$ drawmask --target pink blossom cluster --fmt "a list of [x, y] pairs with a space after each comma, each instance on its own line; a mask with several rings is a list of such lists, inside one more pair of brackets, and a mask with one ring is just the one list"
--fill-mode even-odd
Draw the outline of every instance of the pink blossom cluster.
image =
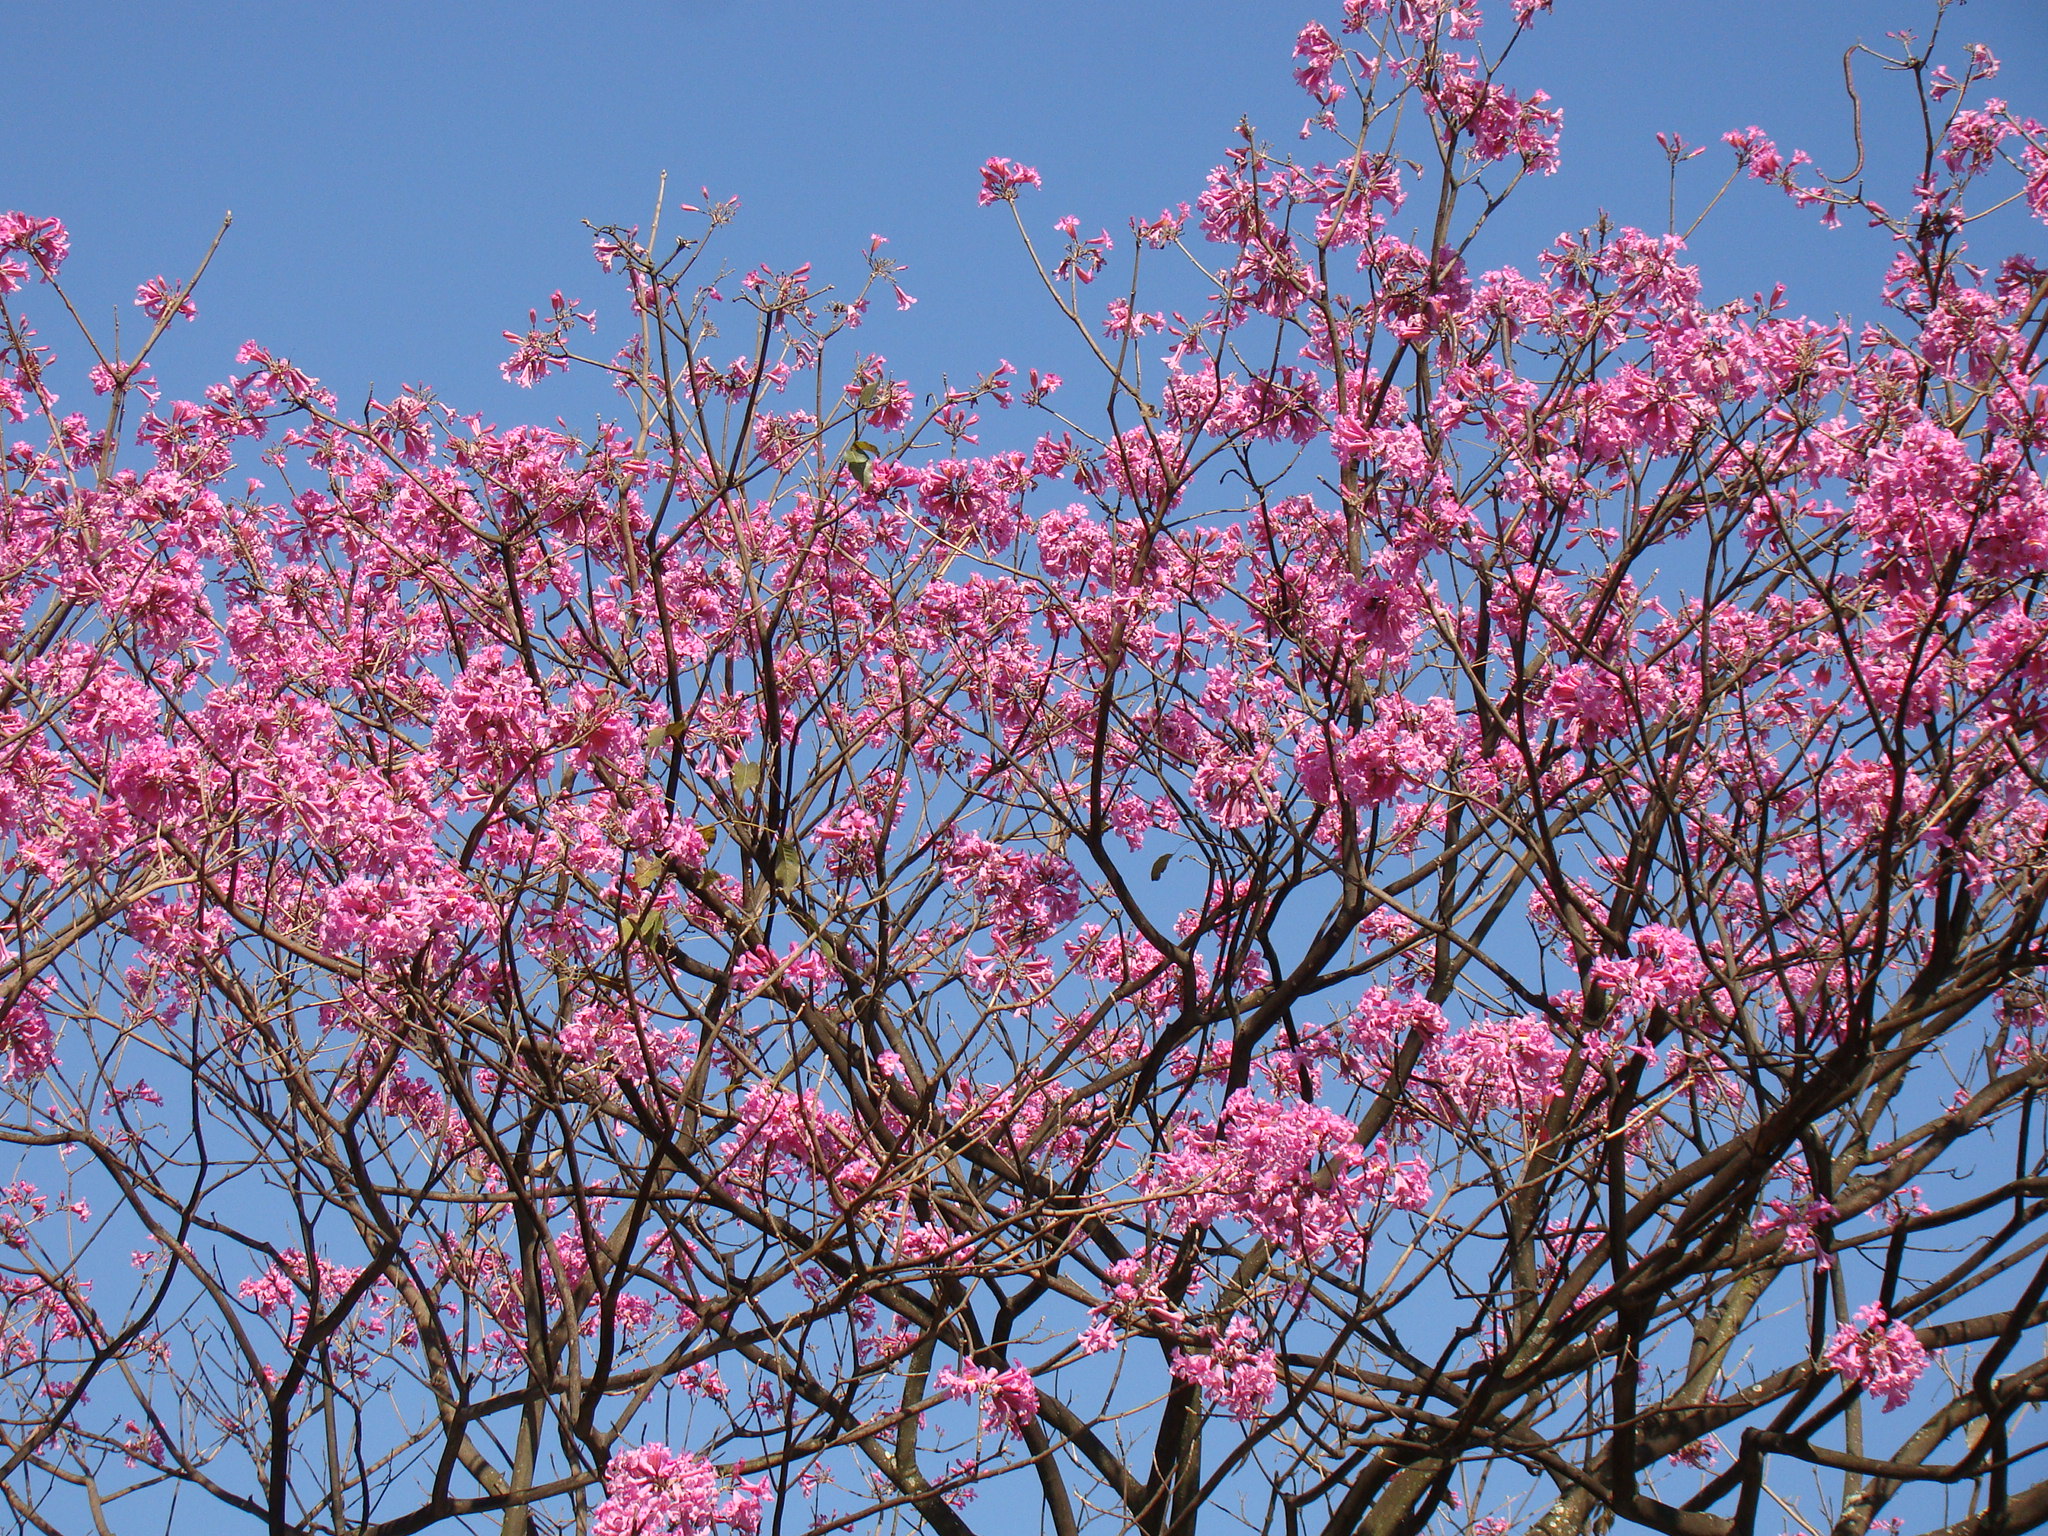
[[1635, 955], [1627, 960], [1604, 956], [1592, 962], [1590, 980], [1608, 990], [1617, 1008], [1628, 1011], [1676, 1004], [1697, 998], [1709, 974], [1697, 944], [1688, 936], [1666, 925], [1648, 925], [1630, 936]]
[[[1296, 772], [1308, 796], [1322, 805], [1341, 803], [1361, 809], [1386, 804], [1434, 779], [1448, 765], [1466, 731], [1451, 700], [1439, 697], [1418, 705], [1398, 697], [1378, 705], [1374, 724], [1335, 741], [1330, 726], [1307, 726], [1296, 740]], [[1394, 635], [1375, 636], [1381, 644], [1398, 643]]]
[[1332, 1110], [1308, 1103], [1280, 1103], [1243, 1090], [1231, 1095], [1217, 1125], [1187, 1119], [1176, 1124], [1172, 1149], [1157, 1157], [1139, 1187], [1175, 1231], [1232, 1218], [1247, 1223], [1257, 1234], [1304, 1261], [1315, 1261], [1331, 1250], [1357, 1257], [1364, 1244], [1355, 1219], [1367, 1186], [1367, 1154], [1355, 1144], [1356, 1125]]
[[[1172, 1263], [1172, 1253], [1148, 1247], [1110, 1263], [1105, 1274], [1110, 1284], [1105, 1302], [1090, 1309], [1091, 1322], [1077, 1336], [1077, 1344], [1085, 1355], [1112, 1351], [1120, 1346], [1120, 1329], [1139, 1334], [1159, 1326], [1178, 1327], [1186, 1322], [1183, 1312], [1162, 1290], [1165, 1269]], [[1193, 1297], [1202, 1289], [1199, 1271], [1190, 1281], [1184, 1296]]]
[[981, 169], [982, 187], [979, 200], [984, 205], [999, 201], [1014, 201], [1018, 190], [1025, 186], [1042, 186], [1042, 180], [1036, 169], [999, 157], [991, 157]]
[[1532, 1015], [1506, 1020], [1486, 1020], [1448, 1033], [1430, 1047], [1420, 1075], [1428, 1093], [1456, 1123], [1477, 1122], [1497, 1113], [1509, 1114], [1529, 1126], [1539, 1121], [1562, 1090], [1564, 1072], [1571, 1054], [1544, 1019]]
[[748, 1090], [733, 1139], [725, 1155], [725, 1177], [737, 1185], [760, 1188], [772, 1179], [822, 1179], [851, 1196], [865, 1189], [872, 1180], [878, 1161], [849, 1117], [825, 1107], [816, 1090], [792, 1091], [761, 1082]]
[[721, 1498], [721, 1477], [713, 1463], [691, 1452], [673, 1452], [661, 1442], [650, 1442], [612, 1455], [605, 1469], [605, 1499], [594, 1512], [591, 1528], [595, 1536], [703, 1536], [721, 1525], [741, 1536], [756, 1536], [769, 1491], [766, 1479], [752, 1484], [735, 1479]]
[[1044, 942], [1073, 920], [1080, 912], [1081, 896], [1077, 872], [1068, 860], [1053, 853], [1024, 853], [998, 845], [977, 834], [965, 833], [954, 839], [941, 868], [947, 881], [970, 892], [988, 914], [989, 931], [999, 954], [1012, 954]]
[[1824, 1271], [1832, 1266], [1831, 1256], [1819, 1253], [1817, 1227], [1836, 1219], [1839, 1213], [1830, 1201], [1814, 1199], [1797, 1202], [1772, 1197], [1766, 1204], [1766, 1210], [1752, 1221], [1752, 1230], [1761, 1236], [1774, 1232], [1783, 1232], [1783, 1251], [1790, 1256], [1802, 1258], [1820, 1254], [1816, 1267]]
[[941, 1368], [934, 1383], [953, 1401], [972, 1400], [979, 1404], [981, 1430], [999, 1434], [1022, 1434], [1038, 1418], [1039, 1394], [1029, 1371], [1019, 1365], [998, 1369], [965, 1362], [956, 1367]]
[[1277, 1358], [1272, 1350], [1258, 1347], [1258, 1333], [1245, 1317], [1233, 1317], [1224, 1330], [1207, 1329], [1207, 1351], [1176, 1350], [1169, 1361], [1173, 1378], [1199, 1386], [1205, 1398], [1243, 1421], [1255, 1420], [1266, 1408], [1279, 1385]]
[[1911, 1326], [1889, 1318], [1883, 1306], [1873, 1302], [1858, 1309], [1853, 1323], [1842, 1323], [1824, 1351], [1824, 1359], [1849, 1385], [1865, 1388], [1883, 1398], [1886, 1413], [1906, 1404], [1930, 1359]]

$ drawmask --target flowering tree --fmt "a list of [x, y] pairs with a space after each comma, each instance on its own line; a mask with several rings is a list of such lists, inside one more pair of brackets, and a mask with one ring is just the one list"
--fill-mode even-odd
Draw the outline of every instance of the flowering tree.
[[[2048, 884], [2048, 496], [2039, 479], [2048, 270], [1965, 260], [1976, 220], [2048, 214], [2048, 131], [1980, 92], [1996, 61], [1905, 42], [1886, 65], [1927, 110], [1926, 161], [1901, 213], [1740, 132], [1736, 168], [1894, 245], [1879, 321], [1820, 325], [1767, 300], [1707, 306], [1679, 238], [1599, 225], [1516, 268], [1484, 260], [1486, 215], [1556, 158], [1559, 115], [1498, 65], [1535, 3], [1483, 34], [1476, 6], [1356, 0], [1297, 46], [1310, 149], [1292, 158], [1246, 132], [1192, 206], [1030, 258], [1100, 368], [1099, 411], [1039, 372], [920, 395], [856, 337], [888, 258], [846, 299], [794, 272], [710, 266], [726, 205], [596, 240], [631, 309], [622, 348], [576, 351], [593, 314], [559, 295], [514, 342], [508, 377], [597, 369], [621, 390], [621, 423], [592, 435], [488, 427], [411, 388], [356, 414], [260, 345], [200, 400], [163, 403], [145, 367], [194, 284], [145, 283], [146, 342], [129, 355], [87, 344], [103, 418], [62, 414], [24, 304], [62, 290], [59, 222], [0, 216], [2, 449], [0, 1024], [13, 1181], [0, 1191], [0, 1488], [24, 1528], [124, 1530], [175, 1518], [274, 1532], [756, 1532], [1090, 1530], [1573, 1536], [1619, 1519], [1675, 1536], [1748, 1536], [1758, 1521], [1992, 1535], [2048, 1522], [2035, 1404], [2048, 1394], [2048, 1016], [2039, 982]], [[981, 201], [1022, 214], [1037, 173], [992, 159]], [[1006, 449], [979, 444], [1014, 403], [1046, 422]]]

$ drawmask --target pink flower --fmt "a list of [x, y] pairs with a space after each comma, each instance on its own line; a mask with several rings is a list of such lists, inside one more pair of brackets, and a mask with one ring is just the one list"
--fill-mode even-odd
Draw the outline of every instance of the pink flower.
[[1311, 21], [1303, 28], [1296, 41], [1292, 56], [1304, 62], [1295, 70], [1295, 79], [1306, 92], [1327, 103], [1336, 100], [1331, 88], [1331, 73], [1343, 58], [1343, 49], [1320, 22]]
[[8, 1064], [1, 1081], [31, 1081], [42, 1077], [56, 1062], [53, 1033], [43, 1010], [35, 1001], [47, 988], [31, 987], [0, 1022], [0, 1044], [8, 1052]]
[[[1384, 804], [1430, 781], [1449, 764], [1459, 739], [1459, 722], [1454, 702], [1440, 697], [1421, 703], [1398, 696], [1375, 705], [1375, 723], [1353, 734], [1316, 725], [1296, 742], [1296, 771], [1306, 793], [1319, 804], [1346, 802], [1358, 808]], [[1351, 604], [1355, 633], [1365, 651], [1386, 651], [1403, 646], [1416, 630], [1413, 591], [1389, 580], [1358, 583]]]
[[1019, 188], [1024, 186], [1043, 187], [1042, 178], [1036, 169], [999, 157], [991, 157], [981, 168], [982, 186], [977, 201], [984, 206], [1000, 201], [1014, 202]]
[[1173, 208], [1164, 209], [1156, 219], [1145, 221], [1132, 217], [1131, 226], [1133, 233], [1142, 244], [1154, 249], [1163, 249], [1179, 240], [1190, 212], [1187, 203], [1180, 203], [1177, 214]]
[[[1340, 1254], [1356, 1255], [1363, 1245], [1353, 1217], [1365, 1192], [1364, 1155], [1355, 1144], [1353, 1122], [1316, 1104], [1266, 1102], [1245, 1089], [1230, 1096], [1220, 1123], [1215, 1129], [1187, 1120], [1175, 1128], [1173, 1150], [1161, 1156], [1140, 1187], [1149, 1200], [1171, 1207], [1169, 1229], [1181, 1230], [1231, 1217], [1245, 1222], [1261, 1236], [1303, 1260], [1312, 1262], [1334, 1247]], [[1325, 1188], [1317, 1179], [1327, 1163], [1338, 1171]]]
[[1254, 1348], [1257, 1333], [1244, 1317], [1235, 1317], [1220, 1335], [1214, 1329], [1206, 1330], [1212, 1347], [1206, 1355], [1175, 1351], [1168, 1365], [1174, 1378], [1200, 1387], [1206, 1400], [1222, 1406], [1243, 1422], [1253, 1419], [1264, 1411], [1278, 1385], [1277, 1359], [1273, 1351]]
[[688, 1060], [688, 1038], [683, 1032], [650, 1028], [617, 1006], [592, 1004], [577, 1010], [570, 1024], [563, 1026], [557, 1037], [564, 1054], [582, 1065], [615, 1074], [631, 1082], [642, 1082], [670, 1068], [679, 1058]]
[[1783, 167], [1784, 162], [1774, 143], [1755, 125], [1746, 130], [1726, 132], [1722, 140], [1735, 151], [1739, 165], [1757, 179], [1768, 180], [1776, 176]]
[[1104, 462], [1111, 482], [1129, 497], [1155, 507], [1163, 497], [1178, 503], [1187, 474], [1187, 458], [1179, 431], [1143, 427], [1126, 430], [1110, 443]]
[[1272, 810], [1273, 769], [1267, 753], [1247, 755], [1219, 753], [1202, 764], [1192, 777], [1191, 790], [1207, 815], [1219, 826], [1234, 831], [1266, 821]]
[[552, 371], [569, 369], [564, 339], [570, 328], [579, 321], [596, 331], [595, 312], [576, 310], [578, 300], [568, 299], [558, 290], [551, 297], [550, 320], [540, 321], [537, 309], [529, 312], [530, 330], [523, 335], [509, 330], [501, 334], [516, 347], [511, 357], [499, 367], [506, 381], [530, 387]]
[[1561, 1090], [1563, 1073], [1570, 1054], [1540, 1017], [1528, 1016], [1505, 1020], [1483, 1020], [1438, 1043], [1430, 1052], [1427, 1079], [1442, 1105], [1461, 1119], [1478, 1120], [1502, 1110], [1532, 1120], [1540, 1116]]
[[1020, 1433], [1038, 1417], [1039, 1395], [1028, 1370], [1016, 1365], [1000, 1372], [988, 1367], [964, 1364], [957, 1368], [942, 1368], [935, 1377], [937, 1386], [955, 1401], [979, 1398], [981, 1411], [980, 1425], [984, 1432]]
[[1697, 997], [1709, 974], [1696, 944], [1687, 936], [1667, 926], [1650, 925], [1631, 935], [1637, 957], [1627, 960], [1605, 957], [1593, 962], [1592, 977], [1614, 994], [1617, 1006], [1630, 1010], [1678, 1003]]
[[434, 744], [445, 766], [459, 778], [477, 782], [499, 782], [534, 770], [544, 749], [547, 714], [542, 696], [525, 671], [509, 659], [502, 648], [492, 648], [475, 656], [450, 688], [435, 721]]
[[2038, 218], [2048, 221], [2048, 148], [2030, 144], [2023, 154], [2024, 171], [2028, 178], [2025, 197], [2029, 209]]
[[292, 1337], [301, 1334], [313, 1318], [316, 1298], [322, 1313], [331, 1312], [362, 1275], [362, 1270], [316, 1258], [310, 1265], [301, 1250], [284, 1248], [277, 1259], [263, 1274], [240, 1282], [238, 1296], [253, 1303], [261, 1315], [267, 1318], [282, 1309], [290, 1308]]
[[1116, 1330], [1108, 1318], [1099, 1316], [1077, 1336], [1077, 1344], [1084, 1354], [1093, 1354], [1117, 1350], [1120, 1342]]
[[168, 310], [174, 308], [177, 315], [188, 320], [196, 320], [197, 313], [196, 302], [185, 292], [174, 289], [161, 274], [138, 286], [134, 302], [153, 320], [161, 320]]
[[592, 1525], [593, 1536], [696, 1536], [710, 1529], [717, 1514], [717, 1473], [710, 1461], [690, 1453], [672, 1454], [664, 1443], [651, 1443], [611, 1457], [605, 1476], [606, 1500], [598, 1507]]
[[1039, 1395], [1028, 1371], [1021, 1367], [1013, 1367], [996, 1376], [990, 1387], [984, 1412], [984, 1424], [1020, 1433], [1037, 1418]]
[[54, 277], [69, 253], [68, 234], [61, 220], [53, 217], [38, 219], [17, 211], [0, 213], [0, 251], [15, 250], [23, 252], [36, 267], [41, 278], [46, 281]]
[[1855, 1324], [1843, 1323], [1823, 1354], [1826, 1361], [1849, 1385], [1865, 1387], [1883, 1398], [1886, 1413], [1906, 1403], [1930, 1358], [1912, 1329], [1902, 1322], [1888, 1320], [1884, 1307], [1873, 1302], [1857, 1310]]
[[[1797, 1203], [1773, 1197], [1766, 1202], [1767, 1212], [1752, 1219], [1752, 1231], [1761, 1236], [1780, 1229], [1784, 1232], [1783, 1251], [1789, 1255], [1803, 1258], [1818, 1252], [1816, 1225], [1836, 1220], [1838, 1212], [1831, 1202], [1816, 1199]], [[1830, 1257], [1822, 1254], [1818, 1267], [1825, 1271], [1833, 1266]]]
[[1106, 230], [1085, 242], [1078, 237], [1078, 221], [1070, 216], [1058, 221], [1056, 228], [1069, 239], [1063, 258], [1055, 268], [1054, 275], [1058, 281], [1077, 281], [1082, 284], [1091, 283], [1102, 270], [1113, 248], [1113, 240]]

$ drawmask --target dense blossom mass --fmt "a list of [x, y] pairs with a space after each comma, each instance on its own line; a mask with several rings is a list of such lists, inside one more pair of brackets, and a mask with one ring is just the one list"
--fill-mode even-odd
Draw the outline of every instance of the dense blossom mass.
[[[1192, 200], [1090, 237], [1029, 165], [988, 158], [978, 201], [1017, 224], [1091, 387], [1007, 363], [928, 394], [870, 349], [870, 295], [914, 303], [878, 236], [850, 293], [803, 268], [722, 268], [730, 202], [597, 236], [619, 311], [556, 294], [506, 337], [514, 383], [591, 373], [617, 386], [618, 420], [594, 432], [488, 424], [414, 385], [351, 415], [303, 368], [250, 341], [231, 377], [181, 400], [148, 371], [157, 340], [198, 315], [193, 280], [141, 283], [142, 342], [60, 359], [31, 323], [71, 309], [58, 218], [0, 214], [0, 1136], [0, 1486], [23, 1529], [117, 1529], [174, 1515], [210, 1528], [393, 1535], [435, 1528], [711, 1536], [883, 1529], [1286, 1533], [1751, 1536], [1760, 1514], [1812, 1531], [2000, 1536], [2048, 1523], [2035, 1405], [2046, 1398], [2048, 962], [2047, 266], [1989, 250], [2048, 218], [2048, 129], [1991, 94], [1992, 52], [1902, 37], [1850, 60], [1926, 127], [1903, 201], [1739, 127], [1725, 196], [1770, 189], [1891, 256], [1863, 321], [1805, 319], [1777, 293], [1716, 299], [1678, 236], [1601, 223], [1515, 257], [1485, 224], [1521, 180], [1559, 164], [1562, 108], [1512, 75], [1510, 43], [1549, 7], [1348, 0], [1293, 55], [1311, 113], [1292, 155], [1246, 129]], [[1700, 152], [1666, 135], [1676, 203]]]

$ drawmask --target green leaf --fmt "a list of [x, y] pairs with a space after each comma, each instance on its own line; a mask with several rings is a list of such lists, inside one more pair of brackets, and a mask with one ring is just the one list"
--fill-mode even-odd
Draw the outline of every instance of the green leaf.
[[1155, 882], [1159, 881], [1170, 863], [1173, 856], [1170, 852], [1160, 856], [1154, 863], [1151, 870], [1150, 879]]
[[639, 860], [634, 869], [631, 880], [635, 888], [644, 891], [655, 885], [663, 877], [666, 867], [662, 860], [649, 856]]
[[872, 491], [872, 465], [881, 452], [876, 445], [864, 440], [855, 440], [848, 445], [845, 454], [845, 464], [863, 491]]
[[666, 932], [667, 913], [659, 907], [653, 907], [639, 913], [620, 913], [616, 924], [622, 950], [636, 941], [644, 945], [651, 944]]
[[732, 787], [738, 792], [745, 792], [757, 788], [761, 782], [762, 768], [760, 763], [750, 760], [734, 764], [731, 773]]
[[785, 842], [779, 851], [774, 868], [775, 881], [779, 888], [792, 889], [799, 883], [803, 869], [803, 860], [800, 848], [793, 842]]

